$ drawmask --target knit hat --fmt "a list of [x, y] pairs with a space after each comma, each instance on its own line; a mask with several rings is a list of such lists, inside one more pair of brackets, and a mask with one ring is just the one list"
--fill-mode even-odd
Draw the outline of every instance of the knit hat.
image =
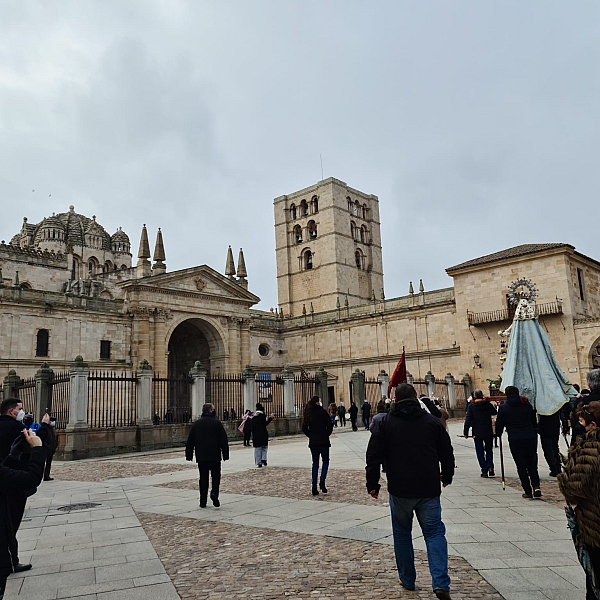
[[264, 413], [264, 407], [261, 403], [257, 403], [256, 406], [256, 410], [263, 411]]

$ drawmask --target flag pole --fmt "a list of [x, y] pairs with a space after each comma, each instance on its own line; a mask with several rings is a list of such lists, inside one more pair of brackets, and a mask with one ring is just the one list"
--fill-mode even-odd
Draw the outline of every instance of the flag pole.
[[505, 491], [505, 479], [504, 460], [503, 451], [502, 436], [499, 436], [499, 448], [500, 452], [501, 472], [501, 476], [503, 491]]

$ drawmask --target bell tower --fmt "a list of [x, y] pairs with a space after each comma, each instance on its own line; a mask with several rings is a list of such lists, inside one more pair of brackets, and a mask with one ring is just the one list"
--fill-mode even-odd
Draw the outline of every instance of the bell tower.
[[381, 299], [383, 288], [383, 273], [378, 198], [351, 188], [340, 180], [329, 178], [301, 191], [276, 198], [274, 204], [278, 290], [278, 300], [284, 316], [300, 316], [312, 306], [315, 312], [334, 310], [338, 307], [351, 306], [368, 303], [374, 297]]

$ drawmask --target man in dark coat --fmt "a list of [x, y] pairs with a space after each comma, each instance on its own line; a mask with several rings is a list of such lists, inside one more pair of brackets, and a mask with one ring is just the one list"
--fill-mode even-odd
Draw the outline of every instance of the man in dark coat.
[[391, 407], [388, 415], [371, 435], [366, 454], [366, 488], [372, 497], [377, 498], [379, 492], [380, 465], [385, 462], [397, 568], [402, 586], [410, 591], [415, 589], [416, 576], [412, 538], [412, 521], [415, 513], [420, 524], [426, 542], [429, 568], [436, 597], [442, 600], [450, 600], [450, 579], [448, 573], [448, 551], [444, 525], [441, 519], [440, 488], [451, 484], [454, 473], [454, 454], [449, 435], [440, 421], [420, 406], [414, 386], [403, 382], [396, 389], [396, 401]]
[[209, 472], [212, 482], [210, 497], [214, 507], [220, 507], [219, 494], [221, 471], [221, 456], [224, 461], [229, 460], [229, 449], [227, 435], [221, 422], [215, 417], [215, 406], [207, 402], [203, 407], [201, 417], [192, 425], [186, 445], [186, 460], [191, 462], [195, 451], [199, 472], [200, 508], [206, 508], [209, 484]]
[[302, 431], [309, 439], [309, 446], [312, 458], [312, 496], [319, 495], [317, 484], [319, 464], [319, 457], [321, 457], [323, 465], [319, 482], [319, 487], [323, 493], [327, 493], [326, 482], [330, 459], [329, 456], [329, 451], [331, 444], [329, 439], [333, 429], [333, 424], [327, 413], [321, 405], [320, 397], [314, 395], [305, 408], [303, 420]]
[[507, 400], [500, 405], [496, 422], [496, 433], [500, 437], [506, 427], [508, 435], [509, 446], [524, 493], [523, 498], [540, 498], [542, 495], [538, 470], [537, 439], [537, 420], [535, 411], [526, 398], [520, 396], [518, 388], [508, 385], [505, 390]]
[[370, 403], [365, 400], [362, 406], [362, 419], [364, 428], [368, 430], [369, 429], [371, 414], [371, 407]]
[[468, 439], [471, 428], [474, 440], [477, 457], [481, 470], [481, 477], [491, 477], [495, 476], [493, 454], [493, 434], [492, 417], [498, 414], [495, 407], [491, 402], [489, 398], [484, 398], [483, 391], [478, 389], [473, 392], [473, 400], [468, 406], [464, 426], [464, 437]]
[[352, 428], [353, 431], [357, 431], [357, 423], [358, 407], [357, 407], [355, 402], [352, 400], [349, 408], [349, 412]]
[[[24, 436], [23, 443], [30, 449], [29, 458], [25, 470], [9, 468], [5, 466], [0, 466], [0, 600], [3, 596], [7, 577], [11, 573], [16, 572], [14, 556], [16, 556], [17, 550], [16, 531], [13, 527], [9, 502], [11, 495], [18, 491], [23, 493], [38, 486], [42, 480], [46, 451], [42, 444], [42, 440], [31, 431], [21, 429], [20, 436]], [[15, 451], [19, 452], [17, 442], [15, 442]], [[22, 568], [17, 571], [27, 570]]]
[[256, 410], [252, 419], [252, 435], [255, 459], [256, 466], [260, 468], [267, 465], [267, 458], [269, 434], [267, 428], [268, 424], [272, 421], [275, 415], [271, 414], [267, 419], [264, 407], [261, 403], [256, 403]]

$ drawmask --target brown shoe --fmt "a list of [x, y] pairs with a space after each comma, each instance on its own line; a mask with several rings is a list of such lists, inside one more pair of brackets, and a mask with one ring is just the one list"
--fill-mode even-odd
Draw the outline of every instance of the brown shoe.
[[434, 590], [434, 592], [436, 596], [439, 600], [452, 600], [449, 592], [444, 590]]

